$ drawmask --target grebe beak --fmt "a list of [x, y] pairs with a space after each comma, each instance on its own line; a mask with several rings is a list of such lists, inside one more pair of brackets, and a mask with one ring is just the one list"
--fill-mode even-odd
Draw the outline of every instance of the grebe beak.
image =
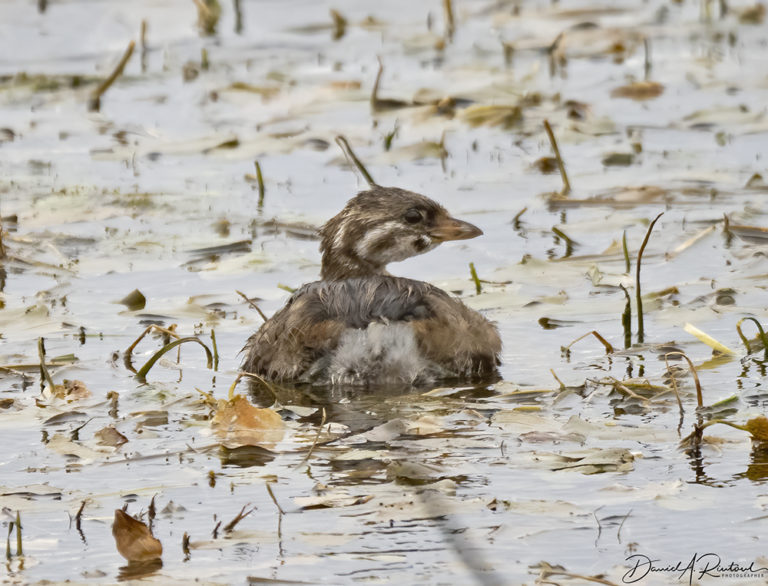
[[446, 217], [439, 220], [437, 224], [428, 231], [429, 236], [434, 240], [440, 242], [454, 240], [461, 240], [474, 238], [483, 234], [482, 230], [470, 223], [450, 217]]

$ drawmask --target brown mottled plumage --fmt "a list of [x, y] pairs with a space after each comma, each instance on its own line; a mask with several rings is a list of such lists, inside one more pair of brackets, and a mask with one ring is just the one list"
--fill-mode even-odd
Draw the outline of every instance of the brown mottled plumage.
[[391, 276], [386, 271], [387, 264], [429, 251], [444, 241], [472, 238], [483, 234], [476, 226], [451, 217], [443, 207], [429, 198], [400, 189], [375, 186], [351, 199], [341, 212], [327, 222], [321, 230], [322, 280], [305, 285], [294, 293], [287, 304], [250, 337], [244, 349], [246, 353], [243, 369], [269, 379], [324, 384], [418, 383], [443, 379], [487, 379], [496, 377], [501, 343], [497, 330], [488, 320], [439, 288], [423, 282]]

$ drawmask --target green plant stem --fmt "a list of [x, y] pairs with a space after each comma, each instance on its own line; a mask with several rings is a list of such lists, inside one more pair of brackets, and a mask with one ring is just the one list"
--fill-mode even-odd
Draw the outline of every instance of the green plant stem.
[[752, 321], [757, 327], [764, 351], [764, 359], [768, 361], [768, 337], [759, 321], [752, 317], [745, 317], [740, 319], [736, 327], [738, 333], [747, 350], [747, 354], [751, 353], [751, 348], [747, 339], [741, 329], [741, 324], [745, 321]]
[[543, 122], [545, 129], [550, 141], [558, 166], [563, 183], [563, 188], [561, 191], [561, 195], [568, 195], [571, 191], [571, 187], [560, 151], [554, 134], [548, 120], [545, 119]]
[[264, 203], [265, 193], [265, 189], [261, 167], [259, 161], [255, 161], [255, 166], [257, 181], [259, 196], [258, 202], [257, 204], [258, 208], [262, 208]]
[[376, 187], [377, 185], [370, 174], [351, 148], [346, 138], [342, 135], [338, 135], [335, 140], [342, 150], [347, 158], [352, 162], [355, 167], [362, 175], [370, 187]]
[[209, 348], [201, 341], [196, 337], [185, 337], [173, 341], [166, 345], [155, 353], [136, 374], [135, 377], [142, 382], [146, 382], [146, 376], [154, 365], [164, 354], [183, 343], [194, 342], [202, 346], [206, 354], [207, 362], [207, 368], [212, 368], [213, 356]]
[[649, 240], [653, 228], [664, 212], [662, 212], [656, 216], [656, 217], [650, 224], [647, 231], [638, 253], [636, 265], [636, 292], [638, 323], [638, 343], [644, 343], [644, 321], [641, 291], [641, 283], [640, 279], [642, 256]]
[[49, 385], [50, 392], [54, 392], [54, 383], [45, 363], [45, 355], [44, 340], [42, 337], [38, 339], [38, 352], [40, 359], [40, 365], [41, 375], [46, 383]]
[[475, 285], [476, 293], [478, 295], [482, 293], [482, 286], [473, 262], [470, 262], [469, 265], [471, 277]]

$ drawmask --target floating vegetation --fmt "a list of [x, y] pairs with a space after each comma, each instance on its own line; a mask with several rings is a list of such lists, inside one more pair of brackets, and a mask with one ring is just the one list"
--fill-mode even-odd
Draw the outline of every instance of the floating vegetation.
[[248, 445], [270, 448], [280, 441], [285, 433], [282, 419], [278, 413], [271, 409], [253, 407], [247, 398], [240, 395], [236, 395], [228, 400], [219, 400], [216, 406], [215, 414], [211, 422], [212, 431], [222, 439], [222, 444], [230, 448]]
[[643, 101], [653, 99], [660, 96], [664, 90], [664, 86], [658, 82], [648, 81], [636, 81], [627, 85], [615, 88], [611, 93], [611, 97], [622, 98], [626, 98], [638, 101]]
[[146, 297], [138, 289], [134, 289], [134, 290], [123, 298], [117, 303], [119, 303], [126, 306], [129, 311], [137, 311], [143, 309], [146, 305]]
[[218, 0], [193, 0], [197, 9], [198, 20], [197, 24], [201, 34], [208, 36], [215, 35], [222, 12], [221, 6]]
[[595, 330], [593, 330], [583, 335], [570, 342], [567, 346], [562, 347], [561, 351], [565, 353], [569, 352], [571, 347], [577, 342], [591, 335], [594, 337], [605, 347], [606, 353], [613, 353], [614, 349], [612, 345], [600, 334]]
[[136, 372], [136, 379], [142, 382], [146, 380], [146, 376], [158, 360], [169, 351], [184, 343], [193, 342], [199, 344], [205, 351], [207, 363], [206, 368], [213, 369], [213, 355], [208, 346], [196, 337], [180, 338], [169, 343], [159, 350]]
[[471, 126], [475, 127], [480, 126], [484, 126], [497, 127], [508, 130], [513, 128], [520, 124], [522, 120], [522, 109], [516, 105], [482, 105], [479, 104], [470, 106], [461, 111], [461, 119]]
[[342, 14], [335, 10], [331, 9], [330, 14], [333, 22], [332, 37], [334, 41], [338, 41], [345, 35], [347, 26], [347, 20]]
[[[9, 449], [0, 462], [0, 497], [6, 540], [5, 580], [12, 583], [144, 581], [276, 582], [626, 583], [642, 555], [665, 569], [707, 551], [751, 569], [768, 567], [763, 534], [768, 468], [766, 405], [766, 259], [765, 76], [765, 11], [758, 2], [567, 3], [433, 1], [424, 11], [362, 1], [351, 8], [199, 0], [177, 5], [139, 0], [124, 23], [105, 2], [39, 3], [35, 19], [21, 0], [9, 0], [3, 37], [14, 50], [0, 75], [2, 173], [0, 232], [0, 414]], [[430, 282], [497, 323], [504, 344], [498, 380], [440, 380], [377, 386], [323, 387], [310, 380], [277, 382], [239, 371], [244, 341], [302, 285], [319, 278], [318, 229], [352, 195], [376, 181], [423, 193], [484, 230], [483, 238], [451, 243], [387, 269], [392, 275]], [[125, 25], [133, 28], [140, 65], [126, 48]], [[675, 582], [680, 573], [658, 571], [645, 580]], [[405, 362], [417, 359], [408, 344], [394, 352]], [[323, 336], [299, 351], [312, 360]], [[83, 34], [83, 23], [98, 23], [100, 35]], [[457, 340], [430, 339], [450, 351]], [[694, 582], [706, 561], [694, 558]], [[768, 571], [742, 578], [763, 583]], [[349, 164], [332, 146], [336, 136]], [[415, 307], [411, 320], [432, 309]]]
[[755, 324], [758, 330], [758, 339], [764, 352], [764, 359], [768, 361], [768, 337], [759, 321], [752, 317], [747, 317], [740, 319], [736, 326], [737, 331], [749, 355], [753, 352], [759, 351], [759, 347], [753, 349], [753, 346], [759, 346], [750, 342], [742, 332], [741, 326], [744, 321], [750, 321]]
[[[735, 351], [726, 346], [690, 323], [686, 323], [684, 329], [688, 333], [694, 336], [711, 348], [715, 352], [726, 355], [734, 355]], [[740, 324], [738, 324], [736, 329], [739, 329]]]

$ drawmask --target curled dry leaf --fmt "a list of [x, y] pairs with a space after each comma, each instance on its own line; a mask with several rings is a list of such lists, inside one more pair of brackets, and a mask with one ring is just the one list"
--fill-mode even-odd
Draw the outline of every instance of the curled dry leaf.
[[247, 445], [269, 448], [281, 440], [284, 434], [284, 422], [278, 413], [271, 409], [254, 407], [243, 395], [235, 395], [230, 401], [220, 400], [211, 423], [212, 430], [224, 440], [225, 445], [232, 447]]
[[621, 86], [614, 89], [611, 93], [611, 97], [626, 98], [640, 101], [653, 99], [661, 95], [664, 90], [664, 86], [658, 82], [646, 81], [637, 81], [627, 85]]
[[161, 558], [163, 549], [161, 542], [153, 536], [146, 524], [137, 520], [118, 508], [115, 513], [112, 531], [118, 552], [129, 562], [143, 562]]

